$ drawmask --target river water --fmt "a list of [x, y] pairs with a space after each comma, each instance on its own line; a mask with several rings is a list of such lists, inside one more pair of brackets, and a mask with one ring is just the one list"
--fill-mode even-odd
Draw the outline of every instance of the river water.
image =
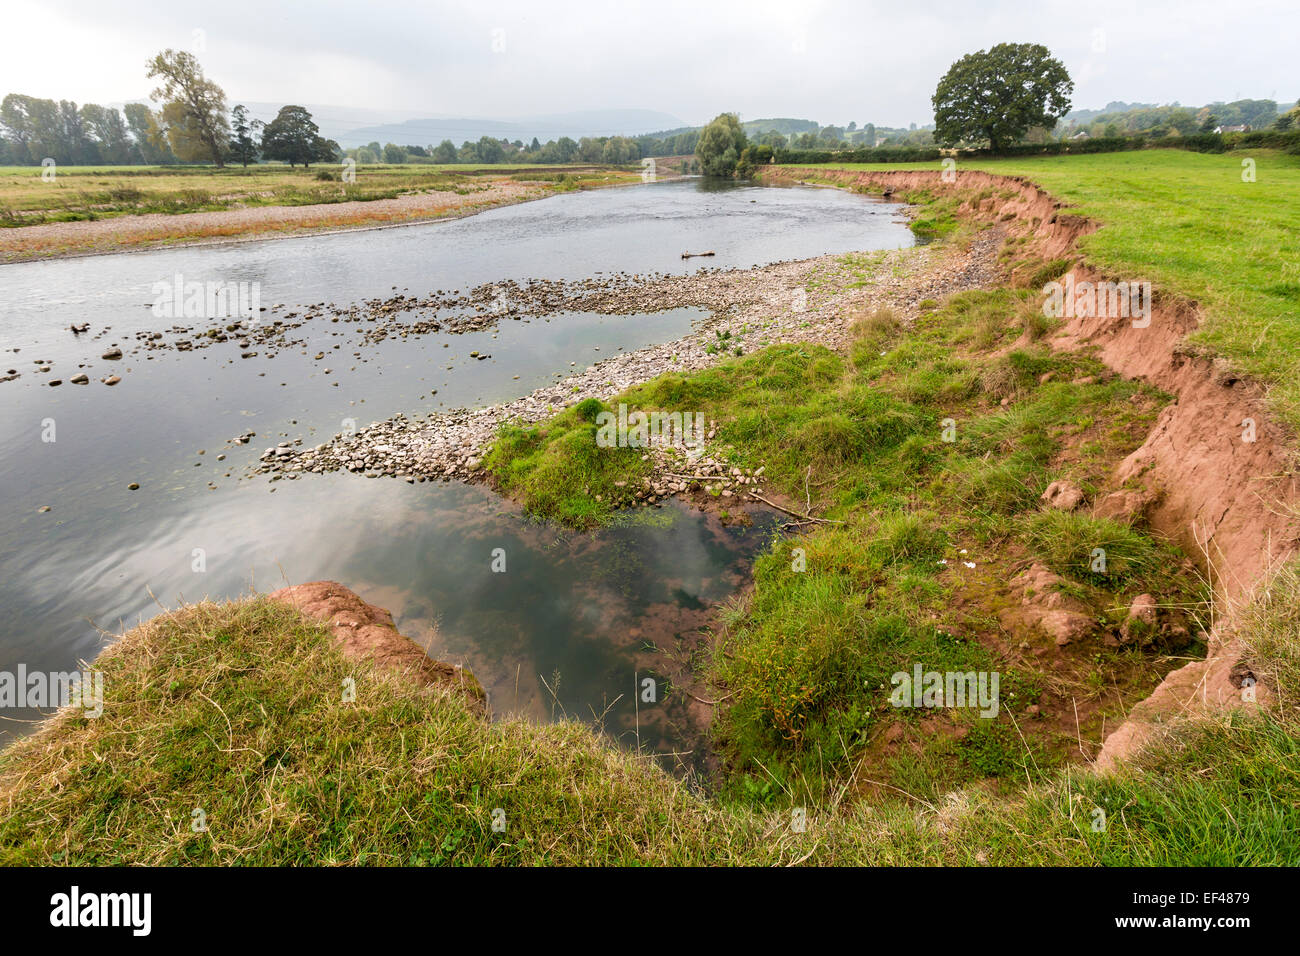
[[[604, 356], [681, 337], [703, 313], [681, 308], [650, 315], [559, 315], [461, 335], [437, 333], [361, 346], [358, 326], [314, 322], [294, 331], [302, 346], [248, 359], [216, 348], [131, 354], [137, 331], [158, 328], [151, 289], [160, 280], [259, 282], [262, 304], [354, 303], [406, 290], [415, 295], [500, 281], [744, 267], [829, 253], [904, 247], [913, 241], [897, 206], [837, 190], [714, 185], [688, 180], [561, 195], [448, 222], [340, 234], [0, 266], [0, 373], [21, 372], [0, 391], [0, 671], [71, 671], [123, 630], [169, 605], [322, 579], [337, 580], [393, 613], [399, 627], [437, 658], [470, 666], [488, 690], [494, 712], [596, 719], [623, 742], [661, 753], [689, 745], [691, 719], [682, 696], [663, 692], [658, 705], [634, 705], [637, 680], [666, 674], [662, 649], [694, 646], [713, 606], [745, 583], [752, 559], [776, 533], [777, 515], [756, 510], [749, 528], [729, 527], [672, 501], [595, 535], [576, 535], [533, 521], [482, 486], [372, 479], [345, 472], [271, 484], [265, 477], [239, 480], [265, 448], [287, 439], [316, 445], [343, 425], [513, 399]], [[24, 733], [36, 711], [0, 708], [0, 736]], [[100, 356], [115, 343], [128, 353], [125, 361], [103, 361]], [[312, 356], [326, 350], [337, 356], [328, 375]], [[506, 550], [506, 572], [490, 569], [495, 548]], [[87, 387], [68, 383], [82, 364], [92, 380]], [[681, 260], [680, 252], [708, 249], [713, 258]], [[258, 434], [248, 445], [227, 441], [250, 430]], [[72, 322], [89, 322], [89, 334], [73, 336]], [[123, 377], [112, 389], [98, 381], [109, 373]]]

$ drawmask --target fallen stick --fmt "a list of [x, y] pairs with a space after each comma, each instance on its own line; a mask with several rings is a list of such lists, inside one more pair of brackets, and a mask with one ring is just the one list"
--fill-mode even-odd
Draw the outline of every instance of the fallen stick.
[[686, 259], [694, 257], [710, 257], [715, 255], [715, 251], [706, 251], [708, 252], [695, 253], [683, 252], [681, 256], [682, 259]]
[[805, 514], [801, 514], [768, 499], [761, 495], [751, 492], [750, 497], [756, 499], [765, 503], [805, 522], [815, 522], [833, 524], [844, 524], [845, 522], [832, 519], [825, 519]]

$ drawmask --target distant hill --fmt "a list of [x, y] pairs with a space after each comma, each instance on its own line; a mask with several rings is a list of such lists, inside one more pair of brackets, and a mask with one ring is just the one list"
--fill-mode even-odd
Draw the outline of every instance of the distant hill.
[[820, 127], [816, 121], [811, 120], [787, 118], [769, 118], [743, 122], [742, 126], [747, 136], [757, 136], [770, 131], [774, 131], [786, 136], [797, 135], [807, 132], [816, 133]]
[[338, 141], [345, 148], [365, 145], [371, 142], [422, 145], [435, 145], [447, 138], [458, 146], [466, 141], [476, 141], [484, 136], [528, 142], [535, 137], [544, 142], [567, 136], [576, 140], [585, 137], [634, 136], [658, 129], [684, 126], [680, 118], [658, 111], [635, 109], [570, 112], [519, 118], [499, 119], [456, 117], [425, 117], [332, 131], [325, 122], [318, 120], [323, 134]]

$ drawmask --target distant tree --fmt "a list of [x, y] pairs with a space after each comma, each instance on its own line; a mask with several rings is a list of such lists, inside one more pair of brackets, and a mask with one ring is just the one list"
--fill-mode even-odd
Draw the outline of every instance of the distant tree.
[[236, 105], [232, 111], [231, 118], [232, 137], [229, 144], [229, 154], [232, 160], [239, 163], [245, 168], [251, 163], [255, 163], [258, 155], [257, 145], [253, 138], [252, 133], [253, 128], [248, 120], [247, 109], [242, 105]]
[[953, 64], [939, 83], [932, 99], [935, 112], [935, 139], [946, 147], [986, 140], [993, 151], [1016, 142], [1033, 126], [1053, 127], [1069, 109], [1073, 84], [1063, 64], [1051, 56], [1046, 47], [1039, 44], [1014, 44], [1005, 43], [963, 57]]
[[[152, 98], [163, 102], [169, 140], [173, 127], [177, 128], [185, 141], [201, 143], [216, 166], [222, 167], [230, 133], [226, 115], [226, 98], [221, 88], [205, 77], [197, 59], [189, 52], [167, 49], [147, 62], [147, 76], [152, 79], [160, 76], [162, 83], [153, 91]], [[172, 150], [181, 155], [174, 142]]]
[[107, 108], [94, 104], [86, 104], [81, 107], [81, 117], [85, 129], [97, 144], [99, 155], [103, 162], [115, 165], [129, 164], [137, 157], [121, 113], [115, 108]]
[[470, 164], [479, 162], [478, 149], [477, 145], [469, 141], [465, 141], [457, 151], [457, 162], [464, 164]]
[[838, 144], [844, 139], [844, 131], [840, 128], [832, 125], [822, 128], [817, 137], [824, 142], [833, 145]]
[[729, 177], [736, 174], [741, 162], [741, 157], [747, 145], [747, 139], [736, 113], [723, 113], [710, 122], [701, 133], [695, 154], [705, 175], [713, 177]]
[[504, 154], [500, 140], [484, 135], [476, 145], [477, 162], [490, 164], [500, 162]]
[[167, 145], [165, 133], [161, 128], [154, 113], [145, 103], [128, 103], [123, 108], [128, 128], [133, 139], [135, 148], [145, 164], [151, 165], [170, 164], [176, 162], [176, 158]]
[[1216, 127], [1220, 125], [1218, 117], [1213, 113], [1207, 113], [1206, 117], [1200, 125], [1199, 132], [1204, 133], [1212, 133]]
[[423, 146], [417, 145], [406, 145], [403, 148], [408, 156], [428, 157], [429, 153]]
[[301, 163], [308, 168], [312, 162], [328, 162], [334, 160], [340, 152], [337, 144], [321, 137], [309, 111], [300, 106], [288, 105], [281, 108], [276, 117], [263, 128], [261, 148], [264, 158], [287, 162], [292, 166]]
[[566, 136], [558, 139], [555, 144], [556, 152], [559, 163], [563, 164], [572, 162], [578, 152], [579, 146], [574, 140]]
[[1297, 101], [1296, 105], [1289, 110], [1278, 117], [1274, 124], [1275, 129], [1285, 131], [1300, 128], [1300, 101]]
[[741, 166], [746, 168], [768, 164], [773, 160], [773, 150], [771, 146], [764, 143], [750, 143], [745, 149], [741, 157]]
[[615, 165], [621, 165], [634, 162], [640, 158], [640, 151], [635, 141], [621, 136], [614, 136], [607, 139], [602, 150], [601, 161], [606, 164]]
[[384, 146], [383, 155], [383, 161], [388, 164], [393, 165], [399, 165], [405, 163], [407, 156], [406, 151], [401, 147], [393, 143], [389, 143]]
[[378, 156], [367, 147], [362, 147], [357, 149], [355, 158], [359, 164], [373, 164], [378, 162]]
[[183, 104], [179, 102], [168, 102], [154, 116], [161, 135], [161, 141], [165, 143], [178, 161], [185, 163], [202, 163], [211, 160], [211, 151], [200, 129], [191, 117], [187, 115]]
[[455, 146], [449, 139], [445, 139], [432, 151], [432, 157], [435, 163], [442, 164], [450, 164], [455, 163], [457, 158]]
[[540, 151], [541, 145], [537, 137], [534, 137], [531, 142], [529, 146], [529, 151], [535, 153]]

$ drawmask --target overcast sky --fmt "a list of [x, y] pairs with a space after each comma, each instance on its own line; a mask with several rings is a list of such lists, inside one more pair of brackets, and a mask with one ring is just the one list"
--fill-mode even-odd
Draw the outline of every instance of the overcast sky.
[[1300, 4], [1293, 0], [1158, 3], [1037, 0], [858, 2], [791, 0], [608, 2], [318, 0], [314, 2], [145, 0], [123, 5], [101, 0], [44, 0], [6, 5], [6, 45], [0, 60], [0, 95], [9, 92], [104, 103], [141, 98], [153, 87], [143, 74], [146, 59], [166, 46], [195, 50], [209, 76], [225, 88], [230, 101], [296, 102], [412, 111], [429, 116], [513, 117], [583, 109], [640, 108], [666, 111], [693, 125], [729, 109], [747, 119], [780, 116], [895, 126], [932, 121], [930, 98], [938, 78], [958, 56], [1004, 41], [1043, 43], [1064, 62], [1076, 82], [1074, 106], [1093, 109], [1113, 100], [1199, 105], [1216, 99], [1300, 97], [1295, 47], [1300, 31]]

